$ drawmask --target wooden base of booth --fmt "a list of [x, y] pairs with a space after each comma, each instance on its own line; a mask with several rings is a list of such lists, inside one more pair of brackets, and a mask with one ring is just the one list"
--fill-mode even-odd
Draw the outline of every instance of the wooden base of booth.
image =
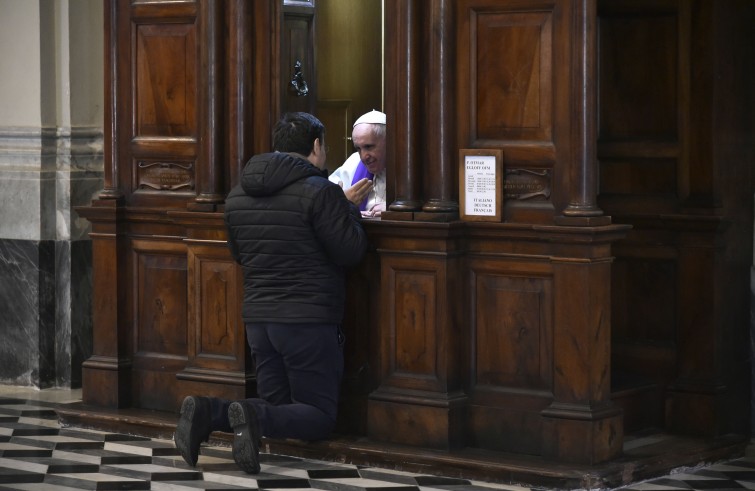
[[[320, 460], [340, 462], [469, 479], [563, 489], [583, 489], [612, 488], [664, 475], [676, 468], [694, 466], [743, 456], [750, 439], [739, 434], [707, 439], [676, 436], [660, 432], [625, 435], [623, 455], [609, 462], [591, 466], [554, 462], [540, 457], [470, 448], [453, 451], [441, 451], [373, 441], [365, 437], [335, 435], [329, 440], [317, 442], [263, 439], [263, 452]], [[131, 434], [154, 438], [172, 439], [178, 415], [164, 412], [135, 409], [104, 409], [77, 402], [58, 406], [56, 410], [62, 425]], [[214, 433], [210, 444], [230, 445], [232, 434]]]

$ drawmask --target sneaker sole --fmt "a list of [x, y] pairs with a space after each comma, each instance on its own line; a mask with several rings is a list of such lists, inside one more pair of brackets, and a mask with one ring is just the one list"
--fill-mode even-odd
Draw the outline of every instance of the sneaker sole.
[[191, 437], [190, 432], [196, 408], [195, 399], [188, 397], [183, 401], [180, 412], [180, 417], [174, 437], [175, 444], [184, 460], [193, 467], [196, 466], [197, 460], [192, 458], [190, 449], [191, 443], [181, 436]]
[[260, 472], [259, 455], [257, 446], [254, 443], [255, 436], [250, 434], [248, 417], [247, 413], [240, 403], [232, 403], [229, 408], [228, 412], [229, 422], [234, 431], [234, 437], [232, 447], [232, 451], [233, 457], [238, 466], [248, 474], [256, 474]]

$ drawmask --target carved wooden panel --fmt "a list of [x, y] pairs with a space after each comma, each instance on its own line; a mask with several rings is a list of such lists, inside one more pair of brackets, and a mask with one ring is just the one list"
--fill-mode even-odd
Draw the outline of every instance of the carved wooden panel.
[[555, 158], [553, 145], [555, 92], [554, 87], [554, 7], [543, 5], [508, 4], [489, 0], [464, 0], [457, 3], [458, 28], [460, 140], [462, 145], [503, 147], [508, 161], [515, 162], [527, 155], [526, 162], [530, 165], [536, 162], [552, 164]]
[[479, 12], [476, 16], [476, 50], [472, 70], [476, 77], [476, 99], [472, 108], [477, 115], [473, 121], [479, 139], [520, 139], [543, 140], [548, 139], [551, 133], [551, 60], [552, 26], [550, 12], [528, 12], [514, 13]]
[[641, 139], [674, 142], [678, 139], [679, 76], [679, 21], [675, 12], [634, 11], [613, 13], [604, 10], [600, 18], [600, 77], [603, 82], [600, 86], [600, 131], [599, 138], [603, 141], [636, 141]]
[[660, 157], [656, 158], [634, 157], [624, 155], [611, 157], [604, 154], [601, 159], [600, 190], [605, 195], [644, 195], [669, 196], [676, 197], [677, 189], [677, 169], [678, 163], [677, 159]]
[[159, 251], [137, 250], [135, 285], [137, 289], [135, 343], [136, 353], [163, 353], [173, 355], [184, 355], [186, 351], [186, 332], [181, 328], [186, 322], [186, 297], [185, 293], [186, 277], [186, 258], [181, 255], [167, 255]]
[[230, 256], [225, 244], [219, 243], [215, 246], [197, 245], [189, 245], [189, 275], [190, 319], [188, 327], [189, 333], [189, 363], [194, 367], [221, 369], [242, 369], [247, 342], [243, 336], [244, 330], [240, 316], [240, 293], [243, 289], [240, 271]]
[[475, 373], [476, 385], [516, 387], [534, 389], [549, 389], [551, 380], [551, 363], [550, 354], [552, 295], [551, 283], [547, 278], [512, 277], [490, 272], [481, 271], [476, 274], [474, 291], [472, 295], [475, 309]]
[[677, 343], [678, 268], [675, 253], [666, 247], [639, 248], [633, 251], [626, 247], [616, 247], [618, 256], [612, 267], [612, 344], [611, 369], [612, 398], [624, 411], [625, 430], [632, 431], [642, 428], [663, 426], [663, 393], [667, 385], [676, 375]]
[[432, 330], [427, 328], [436, 324], [435, 311], [435, 296], [434, 291], [437, 279], [434, 271], [413, 271], [395, 271], [395, 291], [396, 325], [402, 328], [395, 331], [394, 362], [394, 371], [398, 373], [410, 373], [420, 375], [432, 375], [435, 363], [436, 339]]
[[689, 80], [685, 73], [689, 68], [689, 26], [686, 22], [689, 5], [663, 2], [599, 2], [599, 31], [598, 54], [599, 61], [598, 154], [600, 169], [599, 191], [601, 203], [611, 215], [630, 210], [646, 212], [661, 207], [671, 210], [684, 194], [684, 182], [688, 161], [683, 149], [687, 139]]
[[621, 257], [614, 262], [613, 274], [617, 287], [612, 293], [612, 307], [614, 318], [612, 325], [613, 339], [630, 342], [644, 340], [649, 343], [671, 346], [675, 343], [675, 314], [678, 294], [676, 261], [674, 257], [659, 258], [643, 257]]
[[569, 7], [562, 2], [503, 2], [492, 0], [462, 0], [456, 3], [457, 43], [457, 140], [460, 148], [501, 148], [504, 153], [504, 186], [507, 197], [503, 208], [503, 222], [551, 223], [555, 207], [565, 205], [567, 171], [554, 171], [558, 164], [565, 168], [573, 164], [570, 156], [570, 93], [572, 80], [566, 47], [573, 43], [573, 27], [568, 20]]
[[442, 345], [438, 330], [441, 324], [439, 312], [442, 306], [438, 304], [438, 289], [443, 287], [446, 280], [442, 265], [433, 259], [407, 256], [385, 258], [382, 265], [384, 285], [390, 285], [386, 291], [390, 295], [387, 301], [388, 307], [384, 320], [383, 359], [385, 378], [388, 385], [410, 389], [436, 390], [442, 387], [436, 371], [440, 364], [438, 349]]
[[470, 385], [470, 403], [467, 422], [470, 443], [485, 448], [539, 454], [542, 423], [539, 412], [551, 402], [553, 359], [553, 286], [548, 265], [532, 265], [528, 268], [485, 259], [471, 259], [469, 264], [472, 310], [473, 351], [471, 358], [473, 362]]
[[186, 250], [182, 243], [176, 243], [141, 240], [133, 240], [132, 248], [134, 326], [132, 333], [134, 340], [133, 369], [136, 374], [134, 378], [134, 398], [141, 407], [153, 409], [172, 409], [174, 405], [175, 373], [185, 365], [187, 348], [187, 297], [186, 293], [187, 273]]
[[211, 48], [199, 41], [203, 30], [209, 29], [198, 16], [198, 3], [193, 1], [167, 2], [136, 2], [118, 1], [117, 18], [118, 43], [112, 47], [116, 79], [113, 85], [114, 95], [118, 100], [118, 110], [113, 113], [118, 159], [113, 165], [119, 175], [119, 187], [131, 205], [183, 207], [186, 200], [194, 197], [199, 166], [208, 165], [198, 161], [200, 154], [200, 98], [205, 77], [201, 73], [201, 54]]
[[191, 137], [197, 135], [196, 92], [196, 26], [192, 24], [137, 24], [135, 28], [134, 90], [135, 136], [158, 136]]

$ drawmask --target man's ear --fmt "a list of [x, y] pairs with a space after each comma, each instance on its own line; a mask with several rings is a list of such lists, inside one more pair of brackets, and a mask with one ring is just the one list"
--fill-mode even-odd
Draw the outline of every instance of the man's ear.
[[313, 144], [313, 148], [310, 155], [308, 156], [308, 160], [318, 168], [323, 169], [325, 164], [325, 157], [324, 153], [325, 151], [322, 145], [320, 138], [316, 138]]

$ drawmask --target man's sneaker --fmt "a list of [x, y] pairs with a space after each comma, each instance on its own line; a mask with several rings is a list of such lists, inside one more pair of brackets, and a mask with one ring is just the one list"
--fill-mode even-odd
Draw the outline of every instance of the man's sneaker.
[[244, 401], [230, 403], [228, 411], [228, 416], [230, 425], [233, 429], [234, 433], [234, 437], [232, 445], [232, 451], [233, 457], [238, 466], [248, 474], [256, 474], [260, 472], [259, 455], [260, 433], [257, 419], [256, 412], [252, 405]]
[[209, 399], [205, 397], [187, 396], [184, 400], [181, 407], [179, 419], [174, 437], [176, 447], [185, 461], [192, 467], [196, 466], [197, 462], [201, 443], [208, 441], [211, 430], [210, 426], [211, 420], [211, 411]]

